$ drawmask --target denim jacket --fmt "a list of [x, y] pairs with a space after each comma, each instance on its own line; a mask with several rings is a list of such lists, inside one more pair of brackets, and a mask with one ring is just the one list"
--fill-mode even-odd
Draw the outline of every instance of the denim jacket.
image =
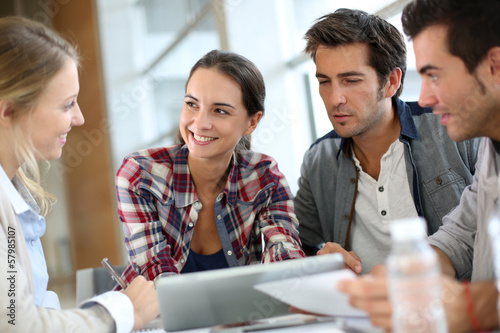
[[[446, 130], [441, 124], [438, 116], [433, 115], [431, 108], [420, 108], [416, 102], [406, 103], [397, 99], [396, 107], [401, 127], [399, 139], [404, 144], [407, 177], [417, 213], [427, 220], [429, 234], [435, 233], [442, 224], [442, 218], [457, 205], [466, 186], [472, 183], [480, 138], [455, 143], [448, 136]], [[307, 253], [314, 253], [324, 242], [335, 242], [348, 249], [348, 230], [353, 218], [359, 173], [354, 163], [350, 147], [352, 140], [339, 137], [335, 131], [331, 132], [314, 142], [304, 156], [299, 183], [299, 189], [294, 201], [296, 213], [299, 220], [299, 236]]]

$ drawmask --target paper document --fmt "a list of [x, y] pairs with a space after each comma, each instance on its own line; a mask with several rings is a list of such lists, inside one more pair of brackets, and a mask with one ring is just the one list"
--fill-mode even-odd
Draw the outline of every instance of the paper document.
[[350, 270], [345, 269], [335, 271], [310, 275], [299, 277], [292, 277], [276, 281], [261, 283], [254, 286], [254, 288], [275, 298], [285, 303], [300, 309], [314, 313], [332, 316], [343, 316], [366, 317], [366, 313], [351, 306], [348, 302], [348, 296], [338, 291], [336, 287], [338, 281], [348, 279], [355, 279], [356, 275]]

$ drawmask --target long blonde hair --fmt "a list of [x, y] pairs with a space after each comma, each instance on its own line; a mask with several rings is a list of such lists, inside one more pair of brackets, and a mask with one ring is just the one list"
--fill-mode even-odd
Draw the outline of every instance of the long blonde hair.
[[31, 115], [40, 97], [53, 77], [58, 73], [69, 58], [79, 64], [79, 58], [75, 48], [55, 32], [39, 23], [22, 17], [5, 17], [0, 19], [0, 99], [8, 104], [13, 126], [12, 130], [15, 138], [15, 151], [17, 159], [21, 166], [17, 171], [17, 175], [33, 196], [40, 208], [42, 215], [46, 215], [56, 198], [44, 190], [40, 183], [40, 173], [35, 156], [36, 150], [33, 144], [20, 127], [19, 118]]

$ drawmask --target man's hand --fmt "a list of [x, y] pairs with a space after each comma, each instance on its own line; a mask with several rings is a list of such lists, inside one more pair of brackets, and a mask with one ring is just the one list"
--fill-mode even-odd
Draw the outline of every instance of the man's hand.
[[141, 328], [159, 315], [159, 307], [156, 293], [154, 283], [153, 281], [148, 281], [142, 276], [137, 276], [123, 292], [123, 293], [129, 297], [133, 304], [134, 308], [134, 324], [133, 329], [136, 330]]
[[466, 297], [464, 284], [446, 276], [442, 278], [442, 299], [447, 319], [449, 332], [469, 332], [474, 330], [467, 307], [469, 303], [467, 302], [472, 302], [473, 310], [479, 325], [485, 331], [499, 328], [498, 310], [497, 312], [498, 293], [495, 281], [483, 281], [470, 284], [470, 300]]
[[317, 255], [320, 255], [332, 253], [339, 253], [343, 255], [345, 266], [346, 268], [350, 268], [353, 271], [358, 274], [362, 271], [362, 267], [361, 260], [355, 252], [351, 251], [346, 251], [340, 244], [331, 242], [327, 242], [323, 248], [317, 252]]
[[[392, 308], [389, 300], [387, 276], [385, 266], [378, 265], [374, 267], [371, 273], [355, 280], [340, 281], [337, 286], [338, 290], [348, 294], [350, 298], [350, 304], [366, 312], [374, 325], [382, 327], [389, 333], [391, 330], [391, 324]], [[473, 329], [467, 313], [467, 302], [464, 291], [464, 284], [446, 275], [441, 275], [441, 299], [445, 313], [449, 332], [468, 332]], [[497, 301], [497, 292], [494, 282], [479, 282], [471, 285], [471, 291], [474, 304], [474, 308], [479, 321], [484, 328], [498, 327], [498, 322], [497, 313], [495, 305]]]
[[441, 280], [442, 286], [441, 298], [447, 320], [448, 328], [448, 332], [468, 332], [472, 331], [467, 313], [467, 302], [465, 296], [463, 283], [461, 283], [447, 276], [443, 276]]
[[384, 266], [379, 265], [374, 267], [369, 275], [364, 276], [355, 280], [350, 280], [340, 281], [337, 286], [339, 291], [346, 293], [350, 296], [350, 304], [355, 307], [367, 312], [367, 313], [373, 325], [383, 327], [387, 332], [391, 332], [391, 325], [392, 307], [390, 303], [387, 287], [387, 274]]

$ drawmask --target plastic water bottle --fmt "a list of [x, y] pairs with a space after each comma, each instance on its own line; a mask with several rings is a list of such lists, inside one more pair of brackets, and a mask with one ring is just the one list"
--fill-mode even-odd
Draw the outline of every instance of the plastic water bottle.
[[418, 217], [392, 221], [391, 228], [392, 248], [387, 260], [388, 277], [390, 298], [393, 310], [392, 323], [393, 333], [436, 333], [447, 332], [447, 325], [444, 311], [441, 300], [441, 284], [440, 269], [436, 253], [426, 241], [427, 233], [425, 220]]
[[[491, 217], [490, 217], [488, 229], [491, 241], [492, 247], [495, 270], [496, 280], [496, 285], [499, 292], [500, 292], [500, 203], [496, 203], [495, 208]], [[499, 313], [499, 319], [500, 317], [500, 296], [497, 305], [497, 310]]]

